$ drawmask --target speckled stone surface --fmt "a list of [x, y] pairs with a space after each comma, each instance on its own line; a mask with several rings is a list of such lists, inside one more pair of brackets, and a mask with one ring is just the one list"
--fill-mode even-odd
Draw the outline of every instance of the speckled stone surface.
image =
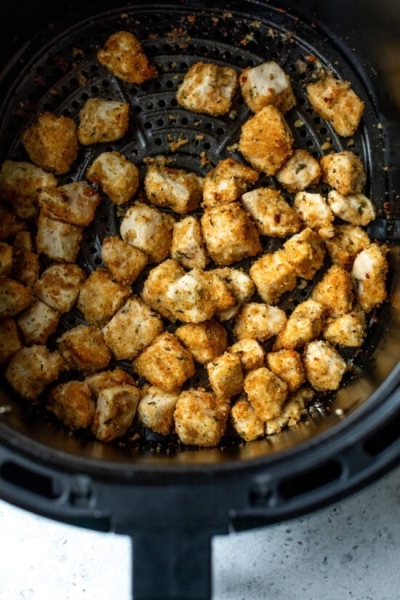
[[[400, 470], [399, 468], [377, 482], [349, 498], [306, 517], [263, 529], [217, 538], [213, 541], [214, 563], [214, 600], [342, 600], [347, 598], [355, 600], [400, 600]], [[92, 532], [57, 523], [28, 513], [0, 501], [0, 600], [7, 600], [130, 600], [130, 541], [127, 537]]]

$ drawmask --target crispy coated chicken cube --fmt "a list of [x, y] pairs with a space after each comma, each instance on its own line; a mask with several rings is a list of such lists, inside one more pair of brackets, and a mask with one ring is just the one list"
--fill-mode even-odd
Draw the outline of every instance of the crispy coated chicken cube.
[[314, 230], [324, 239], [333, 237], [335, 233], [335, 229], [333, 225], [334, 215], [326, 200], [321, 194], [315, 193], [300, 192], [296, 194], [293, 206], [300, 218], [307, 226]]
[[38, 202], [41, 209], [41, 215], [70, 224], [83, 227], [89, 225], [94, 218], [97, 207], [100, 201], [100, 196], [89, 184], [83, 181], [70, 183], [56, 188], [42, 190], [38, 196]]
[[227, 266], [244, 258], [258, 254], [262, 249], [257, 228], [251, 217], [238, 202], [234, 202], [210, 208], [206, 208], [202, 217], [201, 222], [204, 238], [208, 252], [211, 257], [218, 265]]
[[301, 149], [297, 149], [283, 166], [276, 174], [276, 178], [281, 185], [288, 191], [292, 193], [299, 192], [315, 185], [319, 182], [321, 175], [321, 169], [319, 163], [308, 151]]
[[186, 109], [193, 112], [209, 114], [215, 116], [223, 115], [229, 112], [234, 94], [238, 85], [238, 77], [236, 72], [232, 67], [221, 66], [211, 63], [205, 63], [200, 61], [192, 65], [185, 75], [183, 82], [179, 85], [176, 96], [178, 103]]
[[269, 352], [266, 356], [266, 364], [270, 370], [287, 384], [289, 393], [293, 393], [302, 385], [305, 380], [305, 374], [301, 356], [298, 352], [292, 349], [284, 349], [274, 352]]
[[310, 299], [298, 304], [288, 319], [285, 328], [280, 332], [275, 341], [274, 350], [287, 349], [293, 349], [302, 346], [318, 337], [323, 327], [324, 321], [326, 314], [326, 308], [320, 303]]
[[250, 338], [263, 342], [280, 333], [285, 328], [287, 319], [284, 311], [277, 307], [261, 303], [252, 302], [244, 305], [236, 319], [234, 329], [234, 333], [238, 339]]
[[198, 208], [202, 198], [203, 179], [195, 173], [189, 172], [182, 169], [171, 168], [166, 166], [154, 164], [148, 167], [146, 172], [144, 184], [147, 198], [151, 203], [161, 207], [167, 207], [176, 213], [181, 214], [185, 214]]
[[173, 231], [171, 249], [171, 257], [186, 268], [191, 269], [195, 268], [204, 269], [208, 263], [209, 259], [205, 248], [203, 236], [199, 220], [193, 216], [189, 216], [175, 223]]
[[267, 421], [278, 416], [281, 412], [288, 395], [288, 388], [286, 383], [266, 367], [253, 370], [247, 373], [244, 380], [244, 389], [247, 395], [247, 398], [253, 407], [257, 417], [263, 421]]
[[46, 254], [48, 257], [58, 262], [69, 262], [71, 263], [75, 261], [79, 252], [83, 228], [46, 217], [42, 212], [39, 216], [37, 228], [36, 244], [38, 253]]
[[124, 102], [112, 100], [105, 100], [98, 98], [89, 98], [85, 103], [79, 114], [78, 138], [80, 143], [83, 145], [112, 142], [120, 139], [126, 134], [129, 124], [129, 104]]
[[355, 307], [351, 312], [332, 319], [328, 319], [325, 327], [323, 331], [323, 335], [324, 339], [332, 344], [355, 348], [360, 347], [362, 344], [366, 335], [366, 320], [364, 311], [359, 307]]
[[227, 350], [232, 354], [237, 354], [239, 357], [243, 371], [249, 371], [264, 366], [264, 359], [265, 355], [262, 347], [257, 340], [249, 338], [243, 338], [238, 341]]
[[148, 305], [163, 316], [174, 321], [176, 318], [171, 301], [166, 295], [171, 285], [174, 284], [185, 275], [185, 271], [176, 260], [168, 259], [150, 271], [147, 278], [144, 283], [142, 291], [142, 298]]
[[103, 262], [112, 274], [112, 278], [120, 284], [127, 285], [134, 283], [148, 262], [148, 258], [146, 254], [140, 250], [129, 245], [117, 236], [105, 238], [102, 243], [101, 256]]
[[8, 244], [4, 242], [0, 242], [0, 276], [7, 276], [11, 275], [13, 264], [13, 248]]
[[281, 413], [279, 416], [266, 422], [265, 427], [267, 436], [268, 435], [276, 434], [286, 427], [292, 427], [298, 423], [305, 412], [307, 406], [311, 401], [314, 396], [313, 390], [309, 388], [302, 388], [293, 395], [289, 397], [285, 404]]
[[59, 351], [63, 358], [68, 369], [84, 371], [93, 371], [103, 369], [107, 367], [111, 359], [111, 353], [105, 342], [100, 329], [95, 326], [78, 325], [63, 334], [57, 341]]
[[137, 412], [139, 421], [144, 427], [148, 427], [153, 431], [162, 435], [168, 435], [172, 431], [174, 423], [174, 412], [180, 391], [176, 391], [168, 393], [154, 386], [149, 385], [144, 387], [144, 392], [139, 402]]
[[215, 321], [211, 320], [200, 323], [189, 323], [177, 328], [175, 335], [189, 351], [198, 363], [203, 364], [213, 360], [217, 357], [224, 353], [227, 348], [227, 333], [224, 327]]
[[336, 132], [340, 135], [346, 137], [352, 136], [358, 127], [364, 111], [364, 102], [356, 95], [348, 81], [341, 81], [330, 75], [307, 85], [307, 92], [308, 98], [314, 109], [321, 117], [331, 122]]
[[356, 226], [367, 226], [375, 217], [375, 209], [370, 199], [363, 194], [352, 194], [345, 196], [335, 190], [331, 190], [328, 195], [328, 202], [333, 213], [344, 221]]
[[17, 323], [23, 334], [26, 344], [45, 344], [49, 336], [56, 332], [59, 319], [59, 313], [54, 309], [39, 300], [34, 300], [25, 311], [18, 316]]
[[351, 269], [355, 258], [357, 254], [367, 247], [371, 242], [371, 241], [367, 233], [359, 226], [346, 225], [339, 225], [335, 227], [335, 235], [331, 238], [324, 240], [328, 253], [333, 263], [341, 266], [347, 269]]
[[131, 294], [131, 287], [127, 285], [123, 285], [112, 280], [111, 274], [107, 269], [99, 268], [91, 273], [81, 287], [78, 298], [77, 307], [82, 313], [85, 319], [88, 323], [102, 327], [110, 320]]
[[174, 413], [175, 427], [178, 436], [182, 443], [190, 445], [194, 445], [202, 447], [210, 447], [217, 446], [225, 432], [230, 410], [229, 402], [223, 398], [218, 398], [212, 393], [208, 392], [201, 388], [185, 390], [181, 393], [178, 399]]
[[210, 385], [215, 395], [218, 397], [230, 398], [242, 392], [243, 388], [243, 373], [240, 358], [237, 354], [233, 354], [227, 352], [217, 357], [206, 365]]
[[319, 235], [310, 228], [306, 228], [299, 233], [294, 235], [284, 243], [284, 247], [288, 261], [294, 267], [296, 275], [305, 279], [312, 279], [323, 263], [325, 255], [325, 249], [322, 240]]
[[103, 329], [104, 338], [106, 343], [118, 360], [132, 359], [152, 343], [155, 338], [163, 331], [163, 325], [160, 316], [152, 311], [138, 296], [131, 296]]
[[23, 348], [12, 356], [5, 373], [6, 378], [14, 390], [24, 398], [31, 401], [35, 401], [48, 385], [58, 378], [59, 373], [62, 368], [63, 364], [62, 358], [58, 352], [50, 352], [44, 345], [35, 345]]
[[350, 151], [343, 151], [341, 152], [332, 153], [322, 157], [320, 163], [322, 171], [322, 180], [344, 196], [361, 193], [366, 183], [366, 174], [363, 163], [357, 155]]
[[229, 290], [237, 302], [231, 307], [218, 312], [218, 318], [223, 321], [229, 320], [237, 314], [240, 309], [241, 305], [247, 303], [253, 295], [255, 291], [255, 286], [250, 276], [242, 270], [228, 267], [213, 269], [213, 273], [219, 276], [226, 284]]
[[14, 279], [4, 277], [0, 277], [0, 317], [12, 317], [23, 311], [31, 302], [33, 298], [31, 289], [14, 280]]
[[[5, 206], [0, 204], [0, 241], [6, 240], [19, 232], [24, 229], [25, 225], [19, 221], [13, 213], [8, 210]], [[1, 177], [1, 171], [0, 173], [0, 179]]]
[[48, 395], [47, 399], [46, 408], [72, 430], [90, 427], [94, 417], [95, 411], [95, 404], [89, 387], [86, 383], [78, 381], [70, 381], [58, 385], [53, 388]]
[[93, 183], [98, 184], [114, 204], [119, 205], [125, 204], [133, 197], [137, 190], [139, 185], [139, 171], [135, 164], [130, 161], [122, 154], [116, 151], [102, 153], [95, 159], [86, 172], [87, 179]]
[[283, 165], [292, 154], [293, 136], [284, 118], [278, 109], [274, 106], [267, 106], [261, 110], [243, 124], [239, 142], [239, 150], [254, 169], [261, 171], [268, 175], [274, 175]]
[[63, 174], [68, 172], [77, 157], [78, 151], [78, 142], [75, 123], [73, 119], [69, 117], [63, 116], [58, 117], [52, 113], [47, 111], [40, 114], [32, 125], [25, 130], [22, 137], [22, 142], [28, 154], [31, 161], [45, 170], [53, 172], [57, 174]]
[[59, 264], [51, 266], [43, 272], [42, 276], [36, 283], [34, 287], [34, 292], [37, 297], [54, 309], [61, 313], [68, 312], [74, 306], [81, 285], [85, 279], [85, 275], [82, 269], [76, 265], [70, 264]]
[[252, 441], [265, 435], [265, 425], [263, 421], [258, 418], [252, 405], [247, 399], [246, 397], [241, 397], [233, 406], [231, 412], [231, 418], [232, 424], [238, 435], [246, 441]]
[[249, 167], [238, 162], [231, 158], [228, 158], [219, 162], [215, 168], [208, 172], [204, 180], [203, 195], [203, 206], [210, 207], [235, 201], [239, 199], [242, 194], [246, 192], [249, 186], [254, 184], [259, 179], [259, 173]]
[[266, 106], [273, 105], [277, 107], [283, 114], [295, 106], [296, 102], [289, 78], [282, 68], [275, 61], [271, 61], [260, 64], [255, 67], [248, 67], [241, 72], [239, 80], [241, 91], [247, 105], [253, 112], [257, 112]]
[[40, 266], [39, 261], [39, 255], [18, 245], [16, 237], [13, 247], [13, 259], [12, 274], [13, 278], [28, 287], [34, 287], [39, 277]]
[[84, 381], [89, 387], [94, 398], [97, 400], [99, 394], [102, 390], [118, 386], [126, 385], [135, 386], [136, 382], [132, 376], [121, 368], [118, 367], [112, 370], [91, 373], [85, 377]]
[[147, 254], [149, 258], [149, 262], [156, 263], [163, 262], [170, 252], [172, 240], [172, 233], [175, 221], [172, 216], [161, 212], [156, 208], [137, 201], [133, 206], [128, 209], [122, 221], [120, 229], [121, 237], [125, 242]]
[[135, 360], [133, 365], [136, 372], [152, 384], [166, 392], [172, 392], [181, 387], [184, 382], [195, 373], [195, 369], [192, 356], [181, 344], [176, 336], [168, 332], [164, 332], [155, 339]]
[[282, 249], [272, 253], [265, 254], [255, 261], [251, 267], [249, 273], [253, 281], [262, 300], [268, 304], [277, 304], [284, 293], [291, 291], [296, 287], [297, 277], [294, 266], [289, 262], [287, 253]]
[[372, 243], [358, 254], [354, 261], [351, 274], [355, 283], [355, 288], [356, 296], [361, 307], [367, 313], [382, 303], [387, 298], [386, 279], [388, 271], [388, 262], [386, 256], [387, 250], [387, 246], [381, 246], [376, 243]]
[[350, 273], [338, 265], [332, 265], [324, 275], [322, 279], [317, 283], [312, 292], [311, 298], [326, 307], [327, 315], [331, 317], [337, 317], [349, 312], [352, 306], [354, 297], [353, 288], [353, 284]]
[[127, 31], [118, 31], [110, 36], [105, 43], [104, 48], [100, 49], [97, 55], [98, 61], [120, 79], [128, 83], [135, 84], [140, 84], [156, 75], [156, 71], [155, 67], [151, 65], [143, 50], [142, 44], [133, 34]]
[[10, 317], [5, 317], [0, 319], [0, 366], [4, 366], [11, 357], [13, 355], [17, 352], [22, 349], [22, 344], [19, 332], [15, 321]]
[[321, 340], [317, 340], [309, 343], [306, 347], [303, 356], [303, 361], [307, 379], [313, 388], [318, 391], [322, 391], [337, 390], [339, 387], [347, 366], [345, 361], [341, 356], [328, 342]]
[[261, 234], [273, 237], [285, 237], [298, 232], [301, 226], [301, 222], [295, 210], [288, 204], [279, 191], [271, 188], [258, 188], [258, 189], [245, 193], [241, 199], [244, 206], [253, 218]]
[[97, 399], [95, 412], [92, 424], [92, 431], [96, 438], [104, 442], [110, 442], [123, 436], [127, 431], [131, 425], [136, 414], [138, 404], [140, 397], [140, 391], [136, 386], [126, 385], [121, 385], [102, 390]]

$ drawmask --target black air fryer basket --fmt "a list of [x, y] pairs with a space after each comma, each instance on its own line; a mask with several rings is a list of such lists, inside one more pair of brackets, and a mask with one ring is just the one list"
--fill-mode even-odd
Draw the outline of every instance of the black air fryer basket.
[[[8, 15], [1, 24], [4, 52], [1, 75], [0, 159], [27, 160], [20, 134], [39, 112], [47, 110], [75, 118], [88, 97], [119, 98], [131, 104], [130, 130], [121, 143], [82, 150], [75, 167], [60, 183], [80, 180], [97, 152], [118, 149], [144, 171], [146, 158], [164, 154], [174, 161], [170, 165], [203, 174], [228, 155], [241, 160], [235, 145], [249, 112], [237, 93], [230, 115], [218, 118], [189, 113], [177, 105], [175, 92], [190, 64], [202, 60], [241, 69], [268, 60], [277, 60], [291, 77], [298, 105], [286, 116], [298, 146], [320, 157], [327, 148], [341, 151], [350, 148], [361, 156], [368, 174], [367, 191], [377, 207], [377, 219], [367, 228], [371, 238], [388, 244], [390, 268], [388, 300], [372, 314], [363, 350], [345, 355], [352, 367], [344, 386], [334, 398], [320, 397], [302, 423], [284, 433], [244, 445], [227, 436], [219, 448], [208, 450], [185, 449], [148, 431], [141, 431], [141, 443], [105, 445], [80, 435], [71, 436], [64, 427], [14, 397], [5, 383], [0, 393], [0, 494], [5, 500], [40, 514], [85, 527], [133, 535], [133, 578], [135, 599], [206, 598], [210, 595], [211, 567], [210, 540], [213, 535], [264, 525], [309, 512], [354, 491], [395, 465], [400, 453], [399, 329], [400, 277], [399, 267], [400, 123], [396, 107], [395, 70], [387, 70], [400, 13], [395, 0], [375, 15], [373, 2], [300, 2], [273, 3], [251, 0], [226, 2], [224, 7], [210, 1], [128, 2], [101, 0], [97, 2], [16, 0], [2, 11]], [[306, 97], [304, 85], [318, 69], [325, 69], [350, 82], [366, 106], [362, 125], [352, 140], [338, 137], [330, 125], [314, 113]], [[124, 29], [131, 31], [143, 42], [145, 51], [158, 68], [158, 77], [141, 85], [127, 85], [116, 79], [97, 62], [96, 53], [111, 33]], [[99, 265], [102, 238], [118, 233], [118, 214], [104, 197], [92, 225], [86, 229], [79, 262], [88, 272]], [[82, 317], [75, 311], [62, 320], [61, 331], [81, 322]], [[285, 308], [305, 299], [310, 289], [297, 290]], [[380, 13], [393, 16], [383, 23]]]

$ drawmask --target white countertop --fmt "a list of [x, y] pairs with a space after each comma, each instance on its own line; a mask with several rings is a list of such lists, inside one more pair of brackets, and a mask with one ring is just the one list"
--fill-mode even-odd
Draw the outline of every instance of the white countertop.
[[[362, 491], [338, 503], [303, 518], [262, 529], [216, 538], [213, 545], [214, 559], [214, 600], [367, 600], [400, 600], [400, 467], [391, 473]], [[93, 532], [54, 522], [31, 514], [0, 501], [0, 532], [1, 548], [0, 571], [0, 600], [130, 600], [131, 580], [130, 539], [123, 536]]]

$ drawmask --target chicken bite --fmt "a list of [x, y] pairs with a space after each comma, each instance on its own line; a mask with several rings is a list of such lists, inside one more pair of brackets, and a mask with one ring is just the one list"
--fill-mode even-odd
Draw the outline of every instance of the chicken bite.
[[46, 254], [50, 258], [58, 262], [75, 262], [79, 251], [83, 232], [83, 228], [53, 219], [47, 217], [41, 213], [38, 220], [37, 227], [36, 244], [38, 253]]
[[321, 340], [317, 340], [309, 343], [306, 347], [303, 356], [303, 362], [305, 369], [307, 379], [313, 388], [318, 391], [324, 391], [337, 390], [339, 387], [347, 366], [345, 361], [341, 356], [328, 342]]
[[25, 311], [18, 316], [17, 323], [24, 337], [26, 344], [45, 344], [49, 336], [55, 333], [59, 319], [59, 313], [48, 305], [38, 300], [34, 300]]
[[6, 277], [11, 275], [13, 264], [13, 248], [8, 244], [4, 242], [0, 242], [0, 276]]
[[168, 393], [154, 386], [149, 385], [144, 388], [143, 394], [139, 402], [137, 411], [139, 423], [157, 433], [163, 435], [168, 435], [172, 431], [174, 423], [174, 413], [176, 405], [180, 392], [178, 391]]
[[325, 340], [333, 344], [347, 347], [356, 348], [361, 346], [366, 335], [366, 320], [364, 311], [359, 307], [356, 306], [352, 311], [346, 314], [333, 318], [327, 320], [327, 323], [322, 333]]
[[135, 164], [130, 161], [122, 154], [116, 151], [104, 152], [97, 156], [86, 172], [86, 176], [89, 181], [100, 186], [103, 191], [115, 205], [122, 205], [127, 203], [135, 194], [139, 185], [139, 171]]
[[85, 275], [82, 269], [76, 265], [70, 264], [57, 264], [51, 266], [44, 271], [40, 279], [35, 283], [34, 292], [37, 297], [51, 307], [61, 313], [68, 312], [74, 306], [81, 285], [85, 279]]
[[236, 72], [233, 68], [200, 61], [191, 65], [177, 91], [176, 98], [179, 104], [184, 108], [192, 112], [201, 113], [217, 116], [223, 115], [229, 112], [234, 94], [238, 85], [238, 77]]
[[253, 112], [257, 112], [266, 106], [271, 105], [275, 106], [284, 114], [296, 105], [296, 101], [289, 78], [282, 68], [274, 61], [269, 61], [253, 67], [248, 67], [241, 72], [239, 80], [241, 91], [247, 105]]
[[118, 386], [127, 385], [135, 386], [136, 383], [133, 377], [123, 369], [118, 367], [114, 369], [92, 373], [85, 376], [84, 381], [89, 387], [93, 397], [97, 400], [99, 394], [102, 390]]
[[322, 239], [318, 234], [308, 227], [292, 237], [283, 244], [287, 259], [294, 268], [296, 276], [309, 280], [314, 278], [315, 274], [323, 264], [325, 256], [325, 248]]
[[57, 117], [54, 113], [47, 111], [38, 115], [34, 123], [25, 130], [22, 136], [22, 142], [28, 154], [31, 161], [45, 170], [53, 172], [57, 174], [63, 174], [68, 172], [77, 157], [78, 151], [78, 142], [75, 122], [71, 117], [61, 116]]
[[82, 313], [86, 321], [90, 324], [102, 327], [107, 323], [132, 293], [130, 286], [120, 284], [112, 280], [110, 272], [107, 269], [99, 268], [93, 271], [82, 285], [78, 296], [77, 307]]
[[189, 323], [177, 328], [175, 332], [176, 336], [189, 351], [197, 363], [204, 364], [213, 360], [224, 353], [227, 348], [227, 333], [224, 327], [214, 320], [210, 320], [200, 323]]
[[168, 259], [150, 271], [144, 283], [142, 291], [142, 297], [146, 304], [166, 318], [174, 321], [176, 318], [171, 301], [168, 297], [167, 293], [171, 285], [174, 284], [185, 275], [185, 271], [178, 262], [172, 259]]
[[218, 398], [212, 393], [208, 392], [201, 388], [185, 390], [181, 393], [176, 404], [174, 415], [176, 433], [183, 444], [192, 445], [203, 447], [213, 447], [218, 445], [225, 432], [230, 410], [230, 406], [226, 399], [222, 398]]
[[105, 342], [100, 329], [94, 326], [78, 325], [63, 334], [57, 341], [58, 349], [65, 363], [67, 369], [83, 371], [93, 371], [103, 369], [107, 367], [111, 359], [111, 353]]
[[105, 100], [98, 98], [89, 98], [85, 103], [79, 114], [78, 138], [81, 145], [88, 145], [98, 143], [104, 143], [116, 141], [123, 137], [127, 133], [129, 122], [129, 104], [124, 102], [112, 100]]
[[24, 347], [12, 356], [5, 372], [5, 377], [15, 391], [24, 398], [30, 401], [35, 401], [48, 385], [57, 379], [63, 364], [62, 358], [58, 352], [50, 352], [44, 345], [35, 345], [28, 347]]
[[208, 375], [211, 388], [217, 397], [230, 398], [242, 392], [243, 388], [243, 373], [239, 356], [225, 351], [222, 355], [217, 357], [206, 365]]
[[21, 231], [16, 234], [13, 245], [13, 254], [12, 277], [27, 287], [34, 287], [39, 277], [40, 267], [38, 254], [32, 251], [33, 246], [30, 233]]
[[38, 196], [38, 202], [41, 209], [41, 215], [70, 224], [83, 227], [89, 225], [94, 218], [97, 207], [100, 201], [99, 195], [90, 185], [83, 181], [68, 184], [55, 188], [42, 190]]
[[308, 84], [307, 89], [308, 98], [315, 111], [323, 118], [331, 122], [333, 127], [338, 134], [345, 137], [349, 137], [353, 135], [358, 127], [364, 111], [364, 102], [356, 95], [348, 81], [341, 81], [330, 75], [319, 80]]
[[266, 422], [265, 426], [266, 434], [269, 435], [280, 433], [285, 427], [292, 427], [298, 423], [305, 412], [308, 404], [310, 403], [314, 396], [314, 391], [309, 388], [302, 388], [293, 395], [289, 397], [285, 404], [281, 413], [279, 416]]
[[251, 214], [261, 234], [273, 237], [285, 237], [298, 232], [301, 226], [301, 222], [295, 210], [288, 204], [279, 191], [271, 188], [260, 188], [246, 193], [241, 198], [242, 203], [247, 211]]
[[125, 82], [133, 84], [140, 84], [149, 79], [155, 77], [157, 73], [155, 67], [151, 65], [147, 57], [139, 40], [131, 33], [127, 31], [118, 31], [111, 35], [106, 41], [104, 47], [99, 50], [97, 54], [97, 60], [117, 77]]
[[375, 210], [371, 200], [367, 198], [364, 194], [352, 194], [345, 196], [334, 190], [331, 190], [328, 195], [328, 202], [333, 213], [344, 221], [356, 226], [367, 226], [375, 217]]
[[[4, 205], [0, 204], [0, 240], [4, 241], [11, 237], [25, 228], [25, 224], [21, 222], [16, 218], [15, 214], [9, 211]], [[1, 170], [0, 172], [0, 178], [1, 176]]]
[[262, 347], [257, 340], [249, 338], [242, 338], [230, 347], [228, 350], [231, 354], [237, 354], [239, 357], [243, 371], [249, 371], [264, 366], [264, 360], [265, 354]]
[[249, 442], [261, 437], [265, 435], [265, 425], [263, 421], [258, 418], [252, 405], [247, 399], [246, 397], [241, 397], [233, 406], [231, 412], [231, 421], [234, 428], [240, 437]]
[[321, 332], [326, 314], [326, 308], [321, 304], [313, 300], [309, 299], [297, 305], [288, 319], [285, 328], [280, 332], [275, 341], [274, 350], [287, 349], [293, 349], [302, 346], [318, 337]]
[[335, 233], [335, 229], [333, 225], [334, 215], [326, 200], [321, 194], [315, 193], [300, 192], [296, 194], [293, 206], [300, 218], [306, 225], [317, 232], [320, 237], [324, 239], [333, 237]]
[[26, 287], [13, 279], [5, 277], [0, 277], [0, 317], [12, 317], [23, 311], [31, 302], [33, 298], [32, 292], [30, 288]]
[[255, 286], [250, 276], [242, 270], [228, 267], [214, 269], [212, 272], [223, 280], [226, 284], [229, 290], [237, 302], [231, 307], [218, 312], [217, 316], [222, 321], [228, 320], [234, 317], [240, 309], [241, 305], [247, 303], [253, 295], [255, 291]]
[[296, 149], [288, 160], [276, 174], [276, 178], [281, 185], [289, 192], [294, 193], [302, 191], [309, 187], [316, 185], [319, 181], [321, 176], [321, 169], [319, 163], [308, 151], [301, 149]]
[[20, 335], [16, 324], [13, 318], [9, 317], [0, 318], [0, 366], [4, 366], [11, 357], [17, 352], [23, 348]]
[[170, 208], [176, 213], [181, 214], [185, 214], [197, 209], [202, 199], [202, 195], [203, 179], [195, 173], [189, 172], [182, 169], [171, 168], [163, 165], [152, 164], [147, 169], [144, 183], [146, 195], [149, 201], [157, 206]]
[[265, 254], [255, 261], [251, 267], [249, 273], [253, 281], [262, 300], [268, 304], [277, 304], [284, 293], [291, 291], [296, 288], [297, 280], [297, 275], [294, 267], [289, 261], [285, 250], [281, 249], [275, 252]]
[[267, 421], [278, 416], [281, 412], [288, 395], [288, 388], [286, 383], [266, 367], [253, 370], [247, 373], [244, 380], [244, 389], [247, 395], [247, 399], [251, 403], [258, 418], [263, 421]]
[[105, 389], [100, 392], [96, 404], [96, 408], [91, 429], [96, 438], [103, 442], [110, 442], [123, 436], [127, 431], [131, 425], [135, 416], [140, 396], [140, 391], [136, 386], [126, 385], [122, 385]]
[[252, 117], [246, 121], [242, 127], [239, 143], [239, 150], [254, 169], [261, 171], [268, 175], [274, 175], [283, 165], [292, 154], [293, 136], [284, 118], [278, 109], [274, 106], [267, 106], [262, 109]]
[[278, 334], [285, 328], [287, 319], [284, 311], [277, 307], [265, 304], [252, 302], [244, 305], [236, 319], [234, 329], [234, 334], [239, 340], [246, 338], [254, 339], [263, 342]]
[[372, 243], [358, 254], [354, 261], [351, 274], [354, 281], [356, 297], [362, 309], [367, 312], [380, 305], [387, 298], [386, 282], [387, 272], [388, 274], [387, 247], [376, 243]]
[[251, 217], [238, 202], [235, 202], [210, 208], [206, 208], [201, 219], [202, 229], [206, 246], [209, 254], [217, 265], [227, 266], [250, 256], [254, 256], [259, 253], [262, 249], [257, 228]]
[[210, 207], [231, 202], [238, 200], [243, 193], [247, 191], [248, 187], [256, 183], [259, 177], [259, 173], [249, 167], [238, 162], [231, 158], [228, 158], [219, 162], [215, 168], [208, 172], [204, 180], [203, 195], [203, 206]]
[[366, 174], [363, 163], [357, 155], [350, 151], [343, 151], [341, 152], [335, 152], [322, 157], [320, 162], [322, 173], [322, 180], [344, 196], [361, 193], [366, 183]]
[[117, 236], [112, 237], [108, 237], [103, 240], [101, 251], [101, 257], [103, 262], [109, 270], [114, 280], [123, 285], [129, 285], [134, 283], [148, 262], [148, 256], [140, 250], [129, 245]]
[[275, 352], [269, 352], [266, 356], [266, 364], [270, 370], [287, 384], [289, 393], [295, 392], [305, 381], [305, 374], [301, 356], [298, 352], [292, 349], [283, 349]]
[[72, 430], [90, 427], [94, 417], [95, 411], [95, 404], [89, 387], [86, 383], [78, 381], [70, 381], [58, 385], [53, 388], [48, 395], [46, 404], [46, 408], [51, 412], [68, 427]]
[[367, 247], [372, 242], [367, 234], [360, 226], [344, 225], [339, 225], [335, 227], [335, 234], [333, 237], [324, 240], [328, 253], [333, 263], [341, 266], [346, 269], [351, 269], [355, 258], [357, 254]]
[[203, 236], [199, 220], [193, 216], [189, 216], [174, 224], [171, 248], [171, 257], [186, 268], [191, 269], [195, 268], [204, 269], [208, 263], [209, 259], [205, 248]]
[[332, 265], [313, 289], [311, 296], [312, 300], [316, 301], [325, 306], [328, 316], [333, 317], [337, 317], [349, 312], [352, 306], [354, 297], [352, 280], [349, 272], [338, 265]]

